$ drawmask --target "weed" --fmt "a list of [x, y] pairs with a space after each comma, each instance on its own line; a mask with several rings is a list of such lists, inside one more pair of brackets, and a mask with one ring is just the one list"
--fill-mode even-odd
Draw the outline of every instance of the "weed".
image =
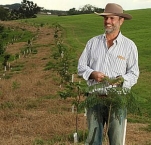
[[28, 110], [32, 109], [36, 109], [38, 106], [38, 102], [36, 101], [29, 101], [26, 105], [26, 109]]
[[46, 143], [41, 139], [36, 139], [33, 144], [34, 145], [44, 145]]
[[20, 83], [16, 81], [15, 80], [12, 84], [12, 89], [14, 90], [20, 88]]
[[8, 102], [1, 103], [0, 106], [1, 109], [13, 109], [15, 107], [14, 103], [10, 102], [6, 101]]

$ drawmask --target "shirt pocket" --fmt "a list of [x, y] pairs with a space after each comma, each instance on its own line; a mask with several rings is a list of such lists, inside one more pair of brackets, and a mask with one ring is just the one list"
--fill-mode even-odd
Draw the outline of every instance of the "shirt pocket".
[[110, 55], [110, 59], [111, 69], [114, 73], [118, 75], [122, 75], [126, 73], [126, 58], [124, 56], [118, 55], [116, 56]]

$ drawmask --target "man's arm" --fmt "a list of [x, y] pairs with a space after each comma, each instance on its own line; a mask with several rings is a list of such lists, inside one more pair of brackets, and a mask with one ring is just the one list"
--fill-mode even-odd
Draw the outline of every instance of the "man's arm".
[[123, 87], [130, 88], [137, 83], [138, 78], [139, 76], [139, 72], [138, 59], [138, 55], [137, 46], [136, 48], [135, 44], [132, 46], [133, 48], [129, 56], [127, 63], [127, 71], [125, 75], [122, 75], [123, 79], [124, 77]]

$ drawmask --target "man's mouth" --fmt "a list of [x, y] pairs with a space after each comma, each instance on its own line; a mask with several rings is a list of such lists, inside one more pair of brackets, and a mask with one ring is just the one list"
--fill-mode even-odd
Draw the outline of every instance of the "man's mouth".
[[107, 23], [106, 27], [112, 27], [112, 25], [108, 24]]

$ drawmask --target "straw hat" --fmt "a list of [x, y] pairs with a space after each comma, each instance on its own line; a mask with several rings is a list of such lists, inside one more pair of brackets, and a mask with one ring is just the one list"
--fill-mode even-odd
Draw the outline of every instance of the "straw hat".
[[123, 9], [120, 5], [113, 3], [108, 3], [105, 8], [103, 13], [99, 13], [95, 12], [96, 14], [102, 16], [113, 15], [122, 17], [126, 20], [128, 20], [132, 19], [132, 16], [129, 14], [123, 13]]

